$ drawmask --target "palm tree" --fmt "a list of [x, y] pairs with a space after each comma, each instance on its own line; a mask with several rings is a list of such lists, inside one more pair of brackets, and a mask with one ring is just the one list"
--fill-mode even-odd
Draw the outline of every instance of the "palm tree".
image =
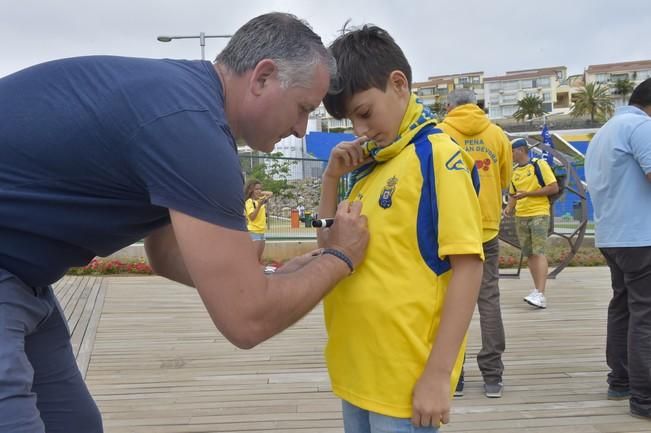
[[626, 105], [627, 103], [627, 96], [633, 91], [635, 87], [634, 83], [627, 78], [618, 80], [614, 83], [613, 87], [614, 89], [614, 93], [621, 95], [623, 100], [623, 104]]
[[518, 110], [513, 114], [513, 118], [519, 121], [526, 119], [531, 119], [535, 117], [543, 116], [546, 113], [543, 108], [543, 99], [533, 95], [528, 95], [521, 99], [517, 102]]
[[610, 97], [608, 87], [598, 83], [588, 83], [577, 93], [575, 101], [570, 113], [574, 117], [584, 116], [589, 114], [592, 122], [597, 118], [604, 120], [612, 114], [614, 110], [613, 103]]

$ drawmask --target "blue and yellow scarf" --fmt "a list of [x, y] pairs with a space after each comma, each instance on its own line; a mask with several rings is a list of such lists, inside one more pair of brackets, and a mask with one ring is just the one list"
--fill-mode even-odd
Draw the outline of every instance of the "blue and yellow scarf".
[[364, 155], [369, 156], [374, 160], [356, 169], [349, 174], [348, 189], [346, 193], [346, 199], [356, 183], [371, 173], [377, 164], [385, 162], [391, 159], [397, 155], [407, 146], [422, 127], [428, 124], [436, 125], [435, 117], [428, 107], [424, 106], [416, 96], [412, 94], [408, 103], [407, 108], [399, 129], [399, 134], [393, 142], [387, 146], [383, 147], [379, 147], [374, 141], [368, 141], [363, 145]]

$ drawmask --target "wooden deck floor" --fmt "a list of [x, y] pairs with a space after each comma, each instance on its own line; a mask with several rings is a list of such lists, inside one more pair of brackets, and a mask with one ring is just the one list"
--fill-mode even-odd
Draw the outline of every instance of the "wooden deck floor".
[[95, 338], [95, 334], [102, 310], [106, 288], [105, 279], [98, 277], [74, 277], [66, 276], [55, 284], [53, 288], [66, 317], [71, 334], [71, 341], [78, 365], [84, 378], [89, 364]]
[[[244, 432], [342, 433], [339, 403], [331, 394], [322, 355], [325, 340], [320, 307], [293, 328], [250, 351], [236, 350], [215, 330], [196, 293], [192, 290], [156, 277], [132, 277], [128, 278], [105, 278], [106, 296], [86, 379], [102, 411], [107, 433]], [[454, 401], [452, 422], [442, 432], [556, 433], [561, 432], [582, 433], [651, 432], [651, 423], [628, 416], [627, 402], [606, 401], [604, 346], [606, 308], [609, 297], [609, 275], [606, 268], [567, 269], [548, 287], [548, 310], [533, 310], [520, 300], [531, 285], [527, 274], [520, 280], [501, 281], [503, 312], [507, 335], [507, 344], [504, 398], [487, 400], [481, 392], [481, 379], [474, 359], [479, 347], [478, 318], [473, 318], [466, 367], [466, 396]]]

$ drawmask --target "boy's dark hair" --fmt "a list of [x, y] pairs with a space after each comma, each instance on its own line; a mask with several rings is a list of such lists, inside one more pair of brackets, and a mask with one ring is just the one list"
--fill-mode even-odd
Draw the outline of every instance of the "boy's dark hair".
[[344, 25], [343, 33], [330, 45], [329, 50], [337, 62], [337, 75], [331, 84], [330, 90], [323, 100], [326, 109], [335, 119], [340, 119], [346, 116], [345, 106], [356, 93], [373, 88], [385, 91], [391, 71], [399, 70], [404, 73], [408, 81], [409, 88], [411, 88], [412, 76], [411, 68], [403, 52], [390, 35], [382, 28], [372, 25], [365, 25], [360, 28], [352, 30], [346, 30]]
[[635, 105], [639, 106], [644, 107], [651, 105], [651, 78], [648, 78], [637, 86], [634, 90], [629, 100], [629, 105]]

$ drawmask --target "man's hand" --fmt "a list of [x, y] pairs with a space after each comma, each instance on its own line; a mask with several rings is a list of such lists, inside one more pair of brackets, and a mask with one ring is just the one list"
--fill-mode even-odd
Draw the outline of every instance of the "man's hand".
[[503, 216], [508, 217], [512, 216], [513, 214], [514, 208], [508, 206], [503, 209]]
[[363, 260], [368, 242], [369, 237], [366, 216], [361, 215], [362, 203], [358, 201], [352, 202], [346, 200], [339, 203], [335, 217], [335, 222], [330, 228], [322, 229], [324, 233], [322, 246], [326, 248], [332, 248], [340, 250], [351, 259], [355, 268]]
[[362, 165], [371, 161], [370, 157], [365, 157], [362, 145], [369, 139], [363, 136], [349, 142], [341, 142], [332, 149], [327, 166], [324, 172], [324, 176], [329, 176], [334, 178], [338, 178], [352, 171]]
[[449, 423], [450, 409], [450, 376], [443, 374], [436, 376], [430, 376], [425, 373], [421, 377], [416, 384], [413, 392], [412, 403], [413, 410], [412, 415], [412, 424], [416, 427], [427, 427], [432, 426], [438, 428], [442, 422], [443, 425]]
[[512, 197], [516, 200], [518, 200], [527, 197], [529, 194], [525, 191], [517, 191]]

